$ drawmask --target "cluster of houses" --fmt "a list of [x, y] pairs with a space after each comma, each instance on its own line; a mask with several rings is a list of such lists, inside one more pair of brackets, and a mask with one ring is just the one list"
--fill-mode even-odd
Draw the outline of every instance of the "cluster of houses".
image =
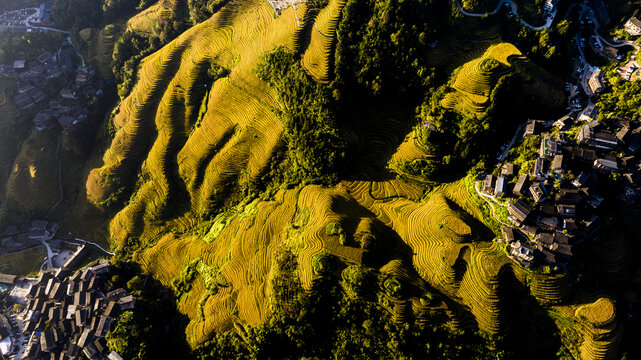
[[74, 80], [70, 87], [62, 89], [60, 93], [62, 99], [58, 100], [50, 101], [47, 107], [39, 112], [34, 116], [33, 121], [37, 129], [41, 131], [54, 128], [58, 123], [66, 134], [87, 118], [88, 114], [87, 108], [83, 106], [73, 105], [73, 101], [82, 98], [89, 98], [102, 92], [96, 86], [102, 87], [102, 82], [95, 79], [95, 69], [91, 66], [84, 65], [79, 67]]
[[28, 339], [21, 359], [80, 359], [84, 358], [96, 360], [108, 359], [113, 360], [122, 359], [119, 354], [107, 350], [105, 337], [115, 324], [115, 320], [122, 311], [132, 310], [135, 306], [135, 297], [122, 288], [107, 292], [105, 286], [109, 264], [108, 260], [99, 260], [84, 269], [73, 273], [65, 267], [52, 271], [40, 272], [38, 279], [31, 284], [24, 297], [25, 313], [22, 332]]
[[[601, 221], [597, 211], [605, 199], [598, 194], [602, 177], [612, 173], [621, 173], [632, 188], [641, 180], [641, 161], [635, 156], [641, 147], [641, 127], [624, 119], [615, 120], [608, 124], [602, 124], [594, 120], [599, 111], [595, 105], [589, 105], [578, 117], [576, 123], [579, 129], [575, 140], [570, 140], [566, 131], [575, 122], [568, 115], [552, 123], [530, 120], [526, 126], [525, 137], [541, 134], [538, 156], [530, 169], [522, 169], [521, 173], [515, 164], [508, 163], [503, 166], [499, 175], [486, 175], [483, 185], [483, 191], [498, 197], [514, 197], [507, 205], [510, 220], [515, 226], [502, 228], [504, 238], [509, 245], [511, 258], [527, 267], [537, 258], [551, 265], [565, 264], [572, 259], [572, 246], [583, 241], [598, 238]], [[558, 127], [558, 132], [541, 133], [549, 126]]]
[[52, 54], [45, 52], [32, 61], [16, 60], [11, 68], [3, 67], [4, 71], [4, 75], [16, 78], [17, 95], [13, 98], [15, 103], [21, 110], [28, 110], [33, 108], [38, 104], [46, 100], [47, 96], [44, 90], [49, 80], [60, 76], [63, 74]]
[[0, 243], [0, 254], [22, 250], [30, 247], [39, 245], [41, 241], [47, 241], [53, 238], [60, 227], [59, 223], [42, 220], [35, 220], [30, 224], [11, 225], [6, 227], [1, 234]]
[[[5, 75], [16, 77], [17, 94], [14, 98], [15, 105], [22, 111], [30, 110], [43, 103], [48, 97], [44, 89], [49, 80], [62, 75], [71, 76], [73, 72], [73, 48], [69, 46], [65, 46], [54, 56], [46, 51], [33, 61], [17, 60], [9, 71], [5, 70]], [[78, 67], [73, 81], [65, 88], [61, 90], [58, 99], [50, 101], [46, 107], [34, 116], [33, 121], [38, 130], [44, 130], [54, 128], [58, 124], [67, 133], [88, 117], [88, 108], [74, 104], [79, 99], [86, 99], [102, 93], [103, 81], [96, 78], [94, 67], [82, 65]]]

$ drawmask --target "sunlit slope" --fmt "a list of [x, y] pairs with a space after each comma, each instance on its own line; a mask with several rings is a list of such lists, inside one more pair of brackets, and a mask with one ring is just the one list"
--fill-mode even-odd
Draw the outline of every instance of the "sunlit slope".
[[[179, 299], [179, 310], [191, 319], [186, 332], [191, 346], [198, 346], [220, 331], [234, 330], [242, 334], [246, 328], [266, 321], [274, 303], [272, 280], [275, 275], [275, 255], [282, 250], [291, 251], [299, 262], [295, 275], [309, 291], [315, 279], [323, 275], [318, 263], [325, 253], [335, 257], [343, 263], [335, 271], [349, 287], [350, 271], [362, 265], [376, 273], [375, 299], [399, 321], [427, 321], [431, 312], [446, 313], [453, 328], [477, 327], [493, 334], [510, 329], [514, 308], [503, 298], [515, 283], [529, 291], [540, 304], [556, 304], [569, 298], [568, 278], [558, 274], [534, 274], [515, 265], [492, 239], [494, 235], [483, 222], [483, 213], [473, 195], [459, 182], [433, 190], [387, 177], [381, 170], [411, 129], [404, 120], [414, 111], [384, 111], [375, 107], [358, 112], [363, 128], [346, 129], [349, 144], [364, 147], [357, 154], [362, 163], [354, 167], [361, 181], [345, 181], [331, 188], [314, 185], [281, 190], [266, 199], [244, 199], [240, 190], [264, 173], [281, 148], [283, 128], [277, 114], [283, 109], [275, 92], [253, 74], [261, 55], [281, 45], [302, 53], [304, 68], [319, 82], [329, 73], [331, 52], [315, 43], [314, 35], [306, 36], [300, 20], [312, 18], [322, 31], [331, 31], [341, 1], [333, 0], [315, 16], [307, 16], [303, 4], [275, 16], [272, 8], [262, 0], [232, 2], [207, 21], [192, 28], [141, 63], [137, 83], [128, 97], [123, 100], [112, 122], [117, 134], [103, 157], [103, 166], [93, 170], [87, 180], [87, 195], [94, 204], [119, 210], [109, 226], [115, 246], [127, 245], [143, 268], [170, 288], [188, 266], [198, 273]], [[211, 82], [205, 75], [212, 62], [230, 71], [228, 75]], [[387, 286], [391, 277], [408, 290], [396, 294]], [[462, 93], [483, 93], [485, 85], [467, 88], [459, 83]], [[377, 181], [363, 180], [378, 171]], [[508, 56], [493, 55], [505, 61], [500, 65], [506, 67]], [[408, 158], [420, 153], [408, 147]], [[361, 296], [354, 290], [345, 290], [351, 296]]]
[[[88, 197], [98, 204], [103, 203], [139, 176], [139, 185], [129, 204], [112, 223], [112, 231], [115, 237], [122, 239], [132, 232], [141, 232], [145, 217], [149, 221], [166, 216], [172, 198], [178, 190], [188, 193], [186, 208], [198, 214], [207, 213], [228, 194], [230, 188], [254, 179], [261, 174], [280, 141], [281, 125], [272, 109], [278, 106], [273, 91], [255, 76], [253, 72], [262, 54], [280, 45], [293, 48], [292, 40], [298, 28], [291, 7], [275, 20], [271, 6], [261, 1], [229, 4], [208, 21], [196, 26], [141, 63], [138, 82], [131, 94], [123, 101], [113, 122], [118, 131], [104, 158], [104, 166], [92, 172], [87, 183]], [[229, 76], [210, 84], [202, 81], [202, 75], [213, 61], [231, 71]], [[207, 110], [199, 119], [201, 105]]]
[[347, 0], [331, 0], [329, 5], [320, 11], [318, 15], [311, 24], [310, 43], [302, 58], [301, 64], [316, 81], [323, 83], [328, 83], [333, 69], [333, 52], [336, 40], [335, 36], [342, 10]]
[[169, 18], [171, 14], [171, 4], [165, 0], [160, 0], [155, 4], [140, 12], [127, 21], [126, 26], [126, 31], [132, 31], [140, 35], [151, 35], [154, 29], [161, 20]]
[[442, 105], [447, 108], [452, 108], [462, 112], [480, 113], [486, 110], [490, 104], [490, 95], [500, 77], [511, 72], [516, 74], [521, 81], [523, 92], [534, 97], [540, 101], [542, 105], [552, 107], [557, 106], [562, 103], [565, 95], [550, 84], [551, 80], [550, 75], [527, 60], [514, 45], [507, 43], [501, 43], [488, 48], [482, 56], [464, 64], [451, 85], [452, 91], [443, 98]]

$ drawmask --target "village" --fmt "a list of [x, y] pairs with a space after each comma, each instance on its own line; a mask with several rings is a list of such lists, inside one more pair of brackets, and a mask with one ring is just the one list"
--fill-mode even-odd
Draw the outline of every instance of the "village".
[[[96, 244], [76, 239], [72, 242], [55, 238], [60, 224], [44, 220], [36, 220], [29, 224], [12, 225], [5, 228], [2, 234], [0, 254], [4, 254], [42, 245], [46, 246], [48, 255], [36, 277], [25, 277], [0, 273], [0, 287], [3, 307], [0, 314], [0, 351], [7, 359], [78, 359], [83, 358], [117, 360], [122, 359], [119, 354], [107, 351], [105, 337], [115, 324], [114, 319], [123, 311], [129, 311], [135, 308], [135, 298], [124, 289], [107, 289], [106, 276], [110, 268], [109, 261], [105, 259], [92, 260], [97, 254], [105, 256], [111, 255]], [[69, 249], [69, 245], [77, 246], [74, 252]]]
[[[20, 117], [20, 113], [31, 113], [40, 108], [44, 108], [36, 113], [32, 120], [37, 130], [53, 129], [58, 124], [66, 134], [71, 131], [88, 117], [88, 111], [85, 105], [87, 99], [101, 95], [104, 81], [95, 77], [95, 70], [92, 66], [82, 65], [74, 67], [76, 52], [68, 39], [55, 55], [47, 52], [42, 53], [38, 58], [30, 61], [22, 60], [16, 60], [13, 64], [0, 66], [0, 74], [16, 80], [16, 92], [14, 98], [14, 103], [21, 112], [15, 114]], [[62, 89], [56, 87], [52, 90], [49, 84], [56, 78], [70, 79]]]
[[[528, 268], [534, 263], [556, 267], [564, 267], [573, 259], [573, 247], [585, 241], [593, 241], [599, 238], [603, 220], [599, 210], [605, 199], [603, 193], [608, 185], [615, 181], [624, 183], [625, 190], [619, 199], [631, 201], [641, 195], [641, 190], [638, 185], [641, 180], [641, 159], [637, 155], [641, 145], [641, 126], [627, 119], [617, 118], [598, 122], [599, 110], [594, 101], [606, 88], [603, 70], [595, 67], [586, 67], [584, 74], [578, 76], [588, 99], [587, 105], [574, 117], [573, 112], [582, 105], [576, 100], [569, 100], [569, 114], [556, 120], [546, 121], [529, 119], [522, 128], [522, 141], [538, 135], [538, 155], [529, 168], [521, 169], [513, 162], [503, 162], [508, 157], [509, 145], [502, 148], [503, 153], [498, 155], [499, 165], [494, 173], [483, 175], [480, 195], [493, 205], [503, 205], [507, 210], [509, 223], [496, 219], [502, 224], [500, 241], [507, 244], [510, 258]], [[636, 81], [639, 68], [633, 59], [615, 71], [626, 81]], [[641, 35], [641, 22], [633, 15], [625, 24], [625, 30], [632, 36]], [[566, 89], [572, 96], [579, 96], [577, 87], [566, 83]], [[617, 51], [606, 51], [620, 60], [622, 55]]]

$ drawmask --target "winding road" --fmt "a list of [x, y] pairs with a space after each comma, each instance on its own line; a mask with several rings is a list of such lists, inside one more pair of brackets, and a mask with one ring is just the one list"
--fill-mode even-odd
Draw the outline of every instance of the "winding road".
[[502, 5], [506, 3], [512, 8], [519, 19], [520, 23], [524, 26], [532, 30], [536, 31], [543, 30], [549, 28], [553, 21], [557, 13], [556, 8], [553, 13], [548, 16], [544, 25], [536, 27], [528, 23], [519, 16], [517, 12], [518, 6], [511, 0], [499, 0], [499, 1], [496, 7], [493, 11], [485, 13], [475, 13], [464, 10], [461, 4], [461, 0], [457, 0], [456, 3], [459, 11], [464, 15], [472, 17], [482, 17], [488, 15], [493, 15], [499, 12]]
[[[483, 200], [487, 202], [491, 209], [491, 214], [494, 219], [498, 222], [504, 226], [511, 227], [513, 227], [513, 225], [505, 223], [498, 218], [495, 213], [495, 208], [493, 202], [500, 206], [504, 206], [501, 204], [493, 197], [487, 194], [482, 193], [479, 189], [478, 187], [479, 181], [475, 181], [474, 187], [476, 192]], [[492, 201], [488, 200], [488, 198], [492, 200]]]

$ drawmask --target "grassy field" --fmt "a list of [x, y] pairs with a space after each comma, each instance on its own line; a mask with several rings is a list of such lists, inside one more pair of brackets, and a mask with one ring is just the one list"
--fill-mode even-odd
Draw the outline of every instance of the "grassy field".
[[38, 246], [10, 254], [0, 257], [0, 272], [17, 275], [27, 275], [38, 271], [42, 265], [47, 254], [46, 250], [43, 246], [39, 245]]
[[60, 197], [58, 175], [58, 163], [55, 158], [56, 150], [58, 146], [57, 134], [54, 130], [42, 131], [33, 130], [29, 137], [21, 143], [19, 152], [14, 162], [7, 182], [6, 207], [23, 215], [23, 220], [27, 221], [34, 217], [44, 217], [52, 206], [57, 202]]

